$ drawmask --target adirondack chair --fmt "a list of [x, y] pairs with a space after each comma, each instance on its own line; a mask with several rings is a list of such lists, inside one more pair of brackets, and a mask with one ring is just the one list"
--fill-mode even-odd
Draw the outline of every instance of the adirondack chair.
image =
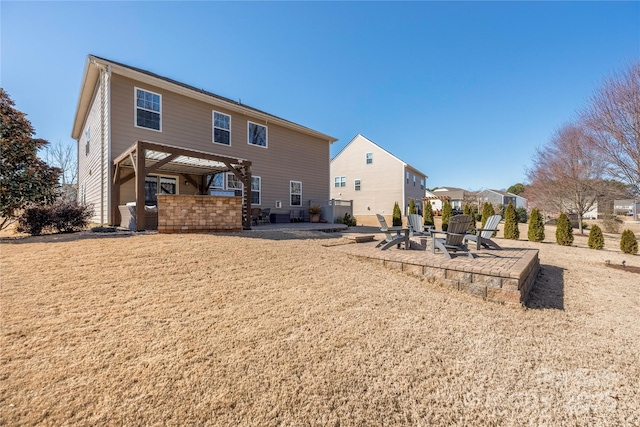
[[[465, 242], [465, 237], [472, 219], [469, 215], [457, 215], [450, 219], [447, 231], [433, 231], [432, 253], [436, 253], [436, 249], [439, 249], [447, 258], [451, 259], [451, 252], [459, 252], [464, 253], [471, 258], [475, 258], [475, 255], [470, 252], [466, 243]], [[438, 234], [444, 234], [445, 238], [439, 238], [435, 236]]]
[[478, 251], [483, 247], [490, 249], [502, 250], [502, 248], [491, 239], [493, 233], [498, 231], [497, 228], [502, 218], [501, 215], [493, 215], [488, 218], [485, 224], [484, 228], [475, 229], [477, 233], [476, 235], [469, 234], [465, 236], [465, 241], [472, 241], [476, 242], [476, 247]]
[[376, 214], [379, 222], [381, 231], [385, 234], [385, 239], [379, 242], [376, 246], [376, 248], [380, 247], [382, 251], [385, 250], [394, 245], [406, 244], [405, 236], [401, 235], [395, 235], [391, 233], [384, 217], [380, 214]]
[[431, 229], [428, 230], [424, 230], [423, 219], [422, 215], [416, 214], [411, 214], [407, 216], [407, 221], [410, 228], [410, 237], [417, 236], [431, 236]]

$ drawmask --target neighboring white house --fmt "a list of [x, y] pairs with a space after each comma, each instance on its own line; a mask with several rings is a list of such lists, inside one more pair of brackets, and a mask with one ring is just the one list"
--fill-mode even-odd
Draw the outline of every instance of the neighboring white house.
[[510, 202], [514, 204], [514, 207], [519, 208], [521, 207], [526, 209], [527, 205], [527, 199], [523, 197], [504, 191], [498, 190], [486, 189], [478, 193], [478, 201], [482, 204], [488, 202], [492, 203], [496, 207], [502, 205], [506, 207]]
[[399, 204], [404, 215], [408, 214], [408, 208], [411, 198], [415, 201], [417, 209], [421, 212], [422, 199], [425, 194], [427, 175], [408, 164], [380, 146], [358, 133], [330, 162], [331, 188], [331, 198], [338, 200], [353, 200], [353, 214], [360, 224], [377, 224], [376, 213], [391, 217], [395, 201]]
[[448, 199], [453, 209], [462, 210], [463, 208], [466, 191], [463, 189], [452, 187], [441, 187], [431, 191], [427, 190], [424, 197], [425, 203], [427, 202], [431, 203], [432, 209], [436, 214], [443, 210], [444, 202]]

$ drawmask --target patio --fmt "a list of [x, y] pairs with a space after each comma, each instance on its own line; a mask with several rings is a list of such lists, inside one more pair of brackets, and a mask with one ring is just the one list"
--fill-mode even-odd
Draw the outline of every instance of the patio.
[[[359, 259], [381, 264], [388, 268], [402, 271], [418, 276], [423, 276], [458, 290], [489, 301], [510, 304], [525, 304], [536, 279], [540, 266], [537, 249], [507, 248], [500, 250], [471, 250], [478, 257], [474, 259], [464, 256], [457, 256], [450, 260], [440, 253], [433, 254], [430, 249], [424, 250], [405, 250], [393, 248], [383, 251], [376, 247], [377, 241], [336, 246], [330, 249], [343, 252]], [[383, 238], [378, 230], [376, 237], [378, 241]]]

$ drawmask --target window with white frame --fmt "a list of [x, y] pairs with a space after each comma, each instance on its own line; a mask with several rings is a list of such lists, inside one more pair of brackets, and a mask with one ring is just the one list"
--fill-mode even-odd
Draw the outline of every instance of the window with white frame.
[[256, 176], [252, 176], [251, 187], [251, 201], [252, 205], [261, 205], [261, 177]]
[[406, 172], [406, 183], [408, 186], [409, 182], [410, 176], [409, 172]]
[[215, 190], [223, 190], [225, 182], [224, 183], [225, 174], [223, 173], [218, 173], [214, 175], [213, 176], [209, 175], [206, 176], [206, 181], [209, 185], [208, 189]]
[[416, 184], [416, 177], [414, 174], [413, 179], [413, 185], [415, 188]]
[[302, 182], [298, 181], [290, 181], [290, 206], [302, 206]]
[[177, 182], [176, 178], [161, 176], [150, 175], [145, 177], [145, 204], [154, 205], [157, 203], [157, 194], [177, 194]]
[[420, 182], [420, 188], [423, 189], [424, 189], [425, 182], [424, 179], [421, 179]]
[[344, 176], [337, 176], [335, 177], [334, 178], [334, 186], [335, 188], [346, 187], [346, 177]]
[[354, 187], [355, 191], [360, 191], [361, 189], [361, 181], [360, 179], [356, 179], [355, 181], [354, 179]]
[[267, 127], [253, 122], [248, 122], [248, 143], [251, 145], [255, 145], [267, 148], [268, 142], [268, 132]]
[[154, 130], [161, 131], [161, 95], [152, 92], [137, 88], [135, 88], [136, 103], [135, 106], [135, 126]]
[[373, 160], [373, 153], [369, 152], [371, 153], [366, 153], [366, 164], [372, 164]]
[[229, 115], [213, 111], [213, 142], [226, 145], [230, 145], [230, 140], [231, 118]]
[[235, 195], [239, 197], [243, 196], [244, 187], [242, 182], [240, 180], [235, 174], [231, 173], [227, 173], [227, 190], [234, 191]]
[[85, 155], [88, 156], [90, 152], [90, 148], [91, 132], [91, 127], [89, 126], [86, 131], [85, 136]]

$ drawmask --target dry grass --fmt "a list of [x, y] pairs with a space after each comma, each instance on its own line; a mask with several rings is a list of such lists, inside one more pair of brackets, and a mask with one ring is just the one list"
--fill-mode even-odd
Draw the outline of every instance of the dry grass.
[[490, 425], [640, 425], [640, 285], [637, 274], [603, 267], [604, 259], [638, 266], [640, 257], [617, 253], [526, 242], [500, 243], [541, 248], [542, 272], [527, 310], [492, 304], [373, 264], [356, 262], [325, 246], [345, 242], [324, 233], [250, 233], [239, 235], [138, 235], [91, 238], [55, 236], [25, 239], [0, 245], [1, 285], [0, 425], [14, 425]]

